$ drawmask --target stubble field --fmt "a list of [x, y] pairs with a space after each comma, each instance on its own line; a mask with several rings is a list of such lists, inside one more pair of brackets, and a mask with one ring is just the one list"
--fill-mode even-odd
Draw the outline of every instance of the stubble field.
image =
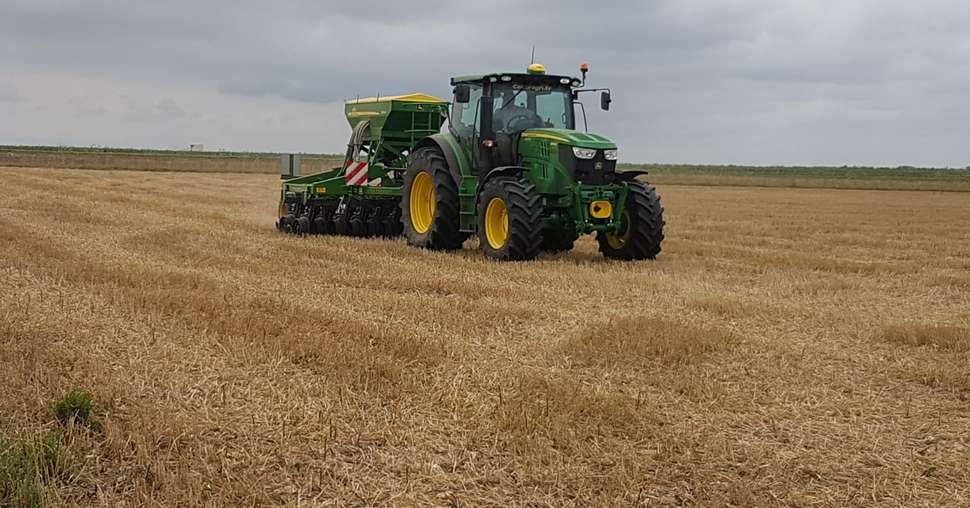
[[[489, 263], [471, 241], [457, 254], [409, 249], [403, 241], [281, 236], [273, 228], [278, 181], [276, 176], [0, 168], [0, 493], [57, 504], [189, 506], [299, 505], [606, 506], [632, 505], [965, 506], [970, 503], [970, 193], [662, 186], [668, 238], [658, 262], [607, 262], [587, 237], [570, 253], [523, 263]], [[70, 390], [82, 390], [94, 396], [94, 416], [57, 422], [51, 406]], [[33, 474], [17, 476], [13, 456], [46, 439], [59, 442], [55, 467], [39, 458]]]

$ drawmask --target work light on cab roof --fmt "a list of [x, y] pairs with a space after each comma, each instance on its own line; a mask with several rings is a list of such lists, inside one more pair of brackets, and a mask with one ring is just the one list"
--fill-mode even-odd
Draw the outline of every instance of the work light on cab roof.
[[[479, 246], [487, 257], [500, 260], [528, 260], [544, 252], [569, 251], [582, 234], [595, 234], [601, 252], [607, 257], [627, 260], [654, 259], [660, 252], [664, 234], [663, 208], [655, 188], [643, 181], [644, 170], [617, 170], [617, 145], [608, 137], [589, 132], [582, 95], [599, 91], [601, 108], [608, 111], [612, 101], [610, 88], [586, 88], [588, 64], [579, 65], [581, 77], [549, 74], [541, 63], [531, 63], [524, 72], [499, 72], [452, 76], [453, 102], [422, 93], [349, 100], [344, 111], [352, 131], [342, 166], [306, 176], [283, 177], [277, 228], [288, 233], [393, 237], [403, 234], [410, 245], [435, 250], [460, 249], [467, 238], [477, 235]], [[582, 129], [578, 129], [578, 116], [582, 116]]]

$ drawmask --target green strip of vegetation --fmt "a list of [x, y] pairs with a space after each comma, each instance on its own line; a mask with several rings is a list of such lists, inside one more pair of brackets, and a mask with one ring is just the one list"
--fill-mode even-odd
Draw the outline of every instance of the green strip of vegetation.
[[[13, 145], [0, 145], [0, 151], [69, 154], [111, 154], [134, 155], [171, 156], [216, 157], [256, 158], [272, 158], [279, 157], [283, 153], [267, 152], [221, 151], [198, 151], [126, 148], [102, 147], [41, 146]], [[340, 159], [344, 156], [337, 154], [327, 154], [301, 153], [304, 158]]]
[[620, 164], [620, 170], [644, 169], [652, 176], [721, 177], [783, 178], [808, 178], [832, 180], [882, 180], [907, 181], [970, 182], [970, 169], [921, 168], [908, 166], [892, 167], [858, 167], [854, 166], [830, 167], [765, 166], [705, 165], [624, 164]]
[[[839, 187], [841, 182], [851, 182], [858, 186], [870, 181], [876, 187], [885, 187], [892, 182], [918, 189], [919, 184], [927, 184], [928, 189], [945, 190], [953, 186], [954, 190], [970, 190], [970, 166], [961, 169], [916, 167], [910, 166], [884, 167], [843, 166], [839, 167], [821, 166], [763, 166], [664, 164], [638, 164], [624, 163], [619, 165], [620, 170], [644, 169], [658, 182], [671, 183], [722, 185], [812, 186]], [[109, 154], [143, 156], [234, 158], [256, 159], [263, 158], [278, 158], [281, 153], [265, 152], [165, 150], [103, 147], [38, 146], [0, 145], [0, 151], [27, 153], [49, 153], [69, 155]], [[302, 153], [304, 160], [340, 160], [343, 156], [338, 154]]]

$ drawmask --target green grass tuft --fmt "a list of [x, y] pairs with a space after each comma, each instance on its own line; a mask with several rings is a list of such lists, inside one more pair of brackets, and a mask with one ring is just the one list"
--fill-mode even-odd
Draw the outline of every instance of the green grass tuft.
[[0, 506], [37, 507], [44, 505], [44, 486], [65, 476], [68, 465], [68, 455], [62, 443], [62, 436], [55, 431], [42, 437], [29, 440], [13, 440], [0, 436]]
[[95, 423], [92, 416], [93, 406], [93, 397], [87, 392], [76, 390], [72, 390], [63, 396], [54, 406], [54, 412], [57, 419], [61, 424], [66, 425], [73, 419], [77, 425], [78, 424], [94, 427]]

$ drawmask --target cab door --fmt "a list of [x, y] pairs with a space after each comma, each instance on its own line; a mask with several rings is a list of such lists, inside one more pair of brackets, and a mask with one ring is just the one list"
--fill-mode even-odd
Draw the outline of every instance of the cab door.
[[470, 92], [468, 101], [464, 103], [453, 102], [449, 127], [449, 131], [458, 140], [467, 160], [472, 162], [472, 166], [478, 166], [479, 149], [478, 136], [479, 132], [480, 104], [482, 93], [482, 87], [478, 84], [469, 84]]

